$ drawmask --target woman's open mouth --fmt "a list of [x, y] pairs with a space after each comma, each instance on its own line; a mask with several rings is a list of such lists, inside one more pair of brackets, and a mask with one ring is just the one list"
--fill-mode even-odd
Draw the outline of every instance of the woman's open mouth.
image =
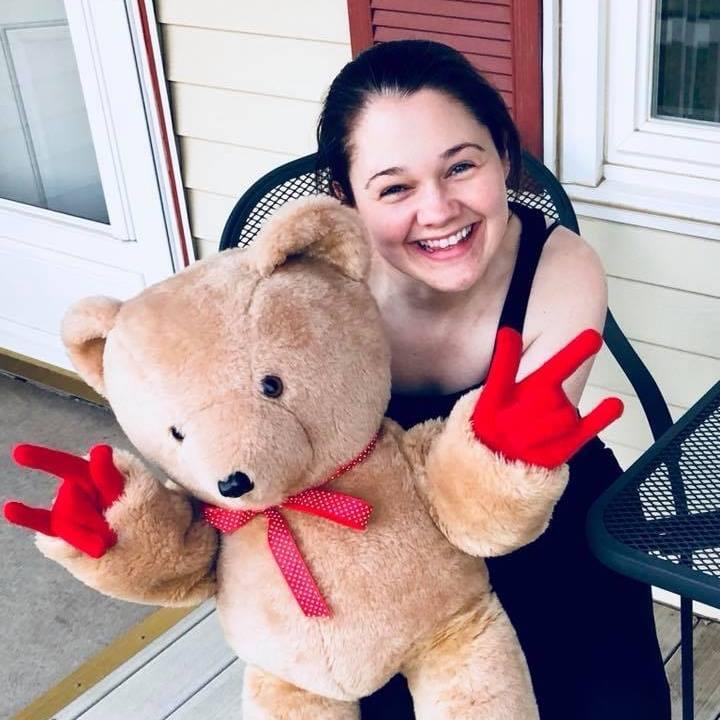
[[474, 232], [480, 223], [477, 222], [464, 227], [451, 235], [437, 239], [430, 239], [415, 241], [413, 244], [425, 257], [431, 257], [435, 260], [442, 260], [456, 257], [465, 253], [470, 246], [470, 239], [474, 234]]

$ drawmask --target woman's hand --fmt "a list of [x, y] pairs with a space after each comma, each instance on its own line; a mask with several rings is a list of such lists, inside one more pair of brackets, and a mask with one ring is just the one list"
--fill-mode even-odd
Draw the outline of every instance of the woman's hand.
[[52, 537], [58, 537], [82, 552], [94, 558], [99, 558], [117, 542], [117, 537], [105, 518], [104, 513], [123, 493], [124, 479], [113, 463], [113, 449], [107, 445], [97, 445], [90, 450], [89, 460], [71, 454], [48, 448], [22, 443], [13, 449], [13, 458], [18, 465], [47, 472], [58, 477], [62, 480], [56, 497], [50, 509], [30, 507], [20, 502], [10, 501], [4, 505], [5, 518], [10, 522]]
[[563, 464], [578, 450], [622, 414], [624, 406], [619, 398], [607, 398], [582, 419], [562, 388], [562, 382], [569, 377], [588, 359], [598, 352], [602, 345], [602, 338], [596, 330], [587, 330], [581, 333], [563, 349], [518, 384], [516, 378], [522, 352], [522, 338], [518, 332], [510, 328], [502, 328], [498, 331], [496, 346], [488, 376], [473, 413], [471, 421], [476, 437], [488, 447], [509, 459], [550, 468]]

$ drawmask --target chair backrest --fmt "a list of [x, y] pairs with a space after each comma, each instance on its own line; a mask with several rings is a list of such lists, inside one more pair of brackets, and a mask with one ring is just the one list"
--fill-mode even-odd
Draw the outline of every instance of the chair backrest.
[[[220, 250], [238, 246], [243, 247], [251, 243], [267, 217], [289, 200], [315, 194], [330, 194], [326, 172], [316, 169], [316, 154], [311, 154], [285, 164], [268, 173], [251, 186], [236, 204], [227, 220], [221, 237]], [[603, 334], [606, 344], [632, 385], [643, 407], [655, 439], [664, 433], [673, 423], [664, 399], [652, 376], [623, 333], [609, 309]], [[548, 168], [528, 153], [524, 152], [522, 173], [519, 191], [508, 191], [509, 199], [524, 205], [542, 210], [544, 214], [575, 232], [579, 232], [578, 222], [570, 200], [559, 182]]]

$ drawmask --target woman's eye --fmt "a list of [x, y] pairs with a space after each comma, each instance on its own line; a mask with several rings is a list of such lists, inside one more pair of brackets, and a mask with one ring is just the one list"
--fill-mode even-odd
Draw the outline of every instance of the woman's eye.
[[393, 185], [383, 189], [380, 193], [381, 198], [386, 196], [399, 194], [401, 192], [407, 189], [407, 186], [401, 185]]
[[462, 173], [475, 166], [469, 162], [462, 162], [456, 164], [452, 166], [448, 172], [448, 175], [454, 175]]
[[186, 436], [175, 426], [171, 426], [170, 431], [173, 438], [179, 442], [182, 442]]
[[262, 378], [260, 385], [262, 394], [270, 398], [277, 398], [282, 394], [284, 387], [280, 377], [272, 375], [267, 375]]

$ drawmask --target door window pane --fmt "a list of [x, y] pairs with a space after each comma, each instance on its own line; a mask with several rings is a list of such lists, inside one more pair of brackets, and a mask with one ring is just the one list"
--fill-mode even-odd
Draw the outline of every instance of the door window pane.
[[0, 3], [0, 197], [105, 223], [109, 221], [71, 38], [63, 5], [55, 0], [24, 0], [21, 4], [12, 1]]
[[720, 0], [657, 0], [656, 31], [656, 48], [654, 66], [654, 85], [653, 116], [666, 117], [720, 123]]

